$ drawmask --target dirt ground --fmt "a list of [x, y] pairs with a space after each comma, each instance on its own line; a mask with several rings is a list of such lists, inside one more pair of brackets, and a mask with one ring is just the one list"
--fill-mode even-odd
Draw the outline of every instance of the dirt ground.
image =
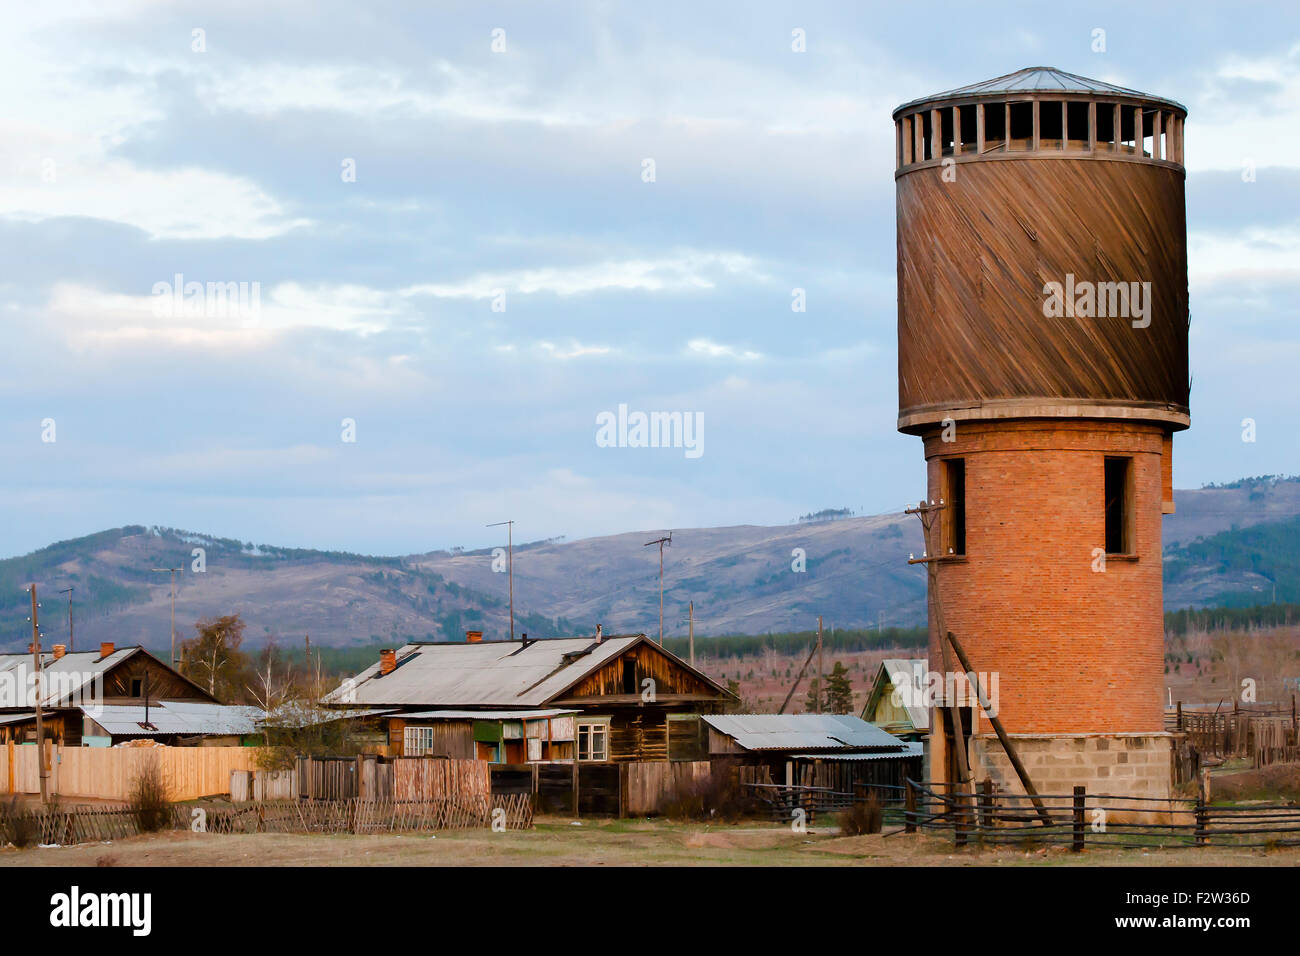
[[717, 826], [649, 821], [586, 821], [579, 827], [562, 818], [540, 818], [535, 830], [498, 833], [482, 830], [396, 835], [227, 835], [175, 832], [82, 846], [0, 850], [0, 866], [479, 866], [888, 866], [892, 865], [993, 866], [1041, 865], [1126, 866], [1237, 865], [1300, 866], [1300, 847], [1267, 851], [1220, 848], [1157, 850], [1090, 850], [1078, 855], [1057, 848], [1029, 851], [1013, 848], [955, 850], [951, 843], [930, 835], [871, 835], [844, 837], [830, 830], [797, 834], [783, 826], [756, 824]]

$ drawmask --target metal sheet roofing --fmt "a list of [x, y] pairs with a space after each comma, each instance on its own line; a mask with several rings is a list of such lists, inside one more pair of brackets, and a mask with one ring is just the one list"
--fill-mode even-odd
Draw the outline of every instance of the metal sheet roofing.
[[0, 714], [0, 725], [21, 722], [35, 718], [35, 711], [30, 712], [12, 713]]
[[265, 713], [259, 708], [251, 706], [213, 704], [202, 702], [169, 701], [150, 704], [148, 708], [148, 723], [153, 729], [142, 726], [146, 719], [146, 708], [142, 705], [118, 705], [84, 706], [79, 709], [112, 736], [134, 735], [143, 736], [177, 735], [188, 736], [211, 735], [246, 735], [258, 732], [258, 723]]
[[900, 742], [905, 749], [891, 752], [851, 753], [819, 752], [815, 753], [792, 754], [790, 759], [814, 759], [844, 761], [862, 761], [919, 757], [923, 755], [923, 744], [919, 742]]
[[1089, 93], [1164, 102], [1186, 112], [1185, 107], [1175, 101], [1151, 95], [1132, 89], [1066, 72], [1053, 67], [1037, 66], [1023, 69], [987, 80], [912, 100], [895, 109], [895, 114], [920, 104], [940, 100], [1036, 92]]
[[716, 730], [732, 738], [742, 747], [749, 750], [884, 749], [898, 751], [904, 746], [904, 742], [858, 717], [850, 715], [808, 714], [781, 715], [765, 714], [744, 715], [703, 715], [702, 719]]
[[550, 708], [549, 709], [515, 710], [433, 710], [399, 714], [405, 720], [426, 719], [471, 720], [508, 720], [539, 719], [578, 713], [581, 711], [573, 709]]
[[516, 642], [409, 644], [397, 651], [397, 667], [387, 675], [381, 675], [378, 661], [325, 697], [326, 704], [479, 706], [516, 708], [540, 706], [578, 680], [643, 639], [643, 635], [606, 636], [600, 644], [592, 637], [533, 640], [526, 645]]
[[[57, 659], [50, 653], [41, 653], [43, 706], [52, 706], [74, 695], [80, 695], [83, 700], [93, 693], [95, 680], [142, 649], [138, 647], [124, 647], [101, 659], [98, 651], [70, 652]], [[0, 707], [33, 706], [35, 702], [32, 692], [33, 655], [29, 653], [0, 654]]]

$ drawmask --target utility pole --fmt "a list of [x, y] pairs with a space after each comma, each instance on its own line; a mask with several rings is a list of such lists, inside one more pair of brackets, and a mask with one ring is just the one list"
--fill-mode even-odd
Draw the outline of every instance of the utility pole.
[[32, 649], [35, 674], [35, 712], [40, 794], [42, 805], [48, 803], [48, 786], [47, 779], [48, 771], [46, 766], [42, 700], [44, 691], [42, 678], [40, 638], [39, 633], [37, 588], [34, 582], [30, 585], [32, 636]]
[[822, 618], [819, 614], [818, 621], [818, 636], [817, 640], [818, 658], [818, 669], [817, 690], [814, 701], [816, 712], [820, 713], [824, 711], [823, 701], [825, 692], [824, 685], [823, 627]]
[[694, 645], [693, 599], [688, 605], [689, 637], [689, 663], [693, 668], [695, 664]]
[[494, 527], [504, 525], [508, 527], [508, 566], [509, 588], [510, 628], [510, 640], [513, 641], [515, 636], [515, 628], [513, 606], [513, 556], [512, 535], [513, 519], [488, 525], [486, 527]]
[[[925, 564], [927, 573], [927, 599], [930, 613], [927, 624], [933, 627], [940, 648], [945, 687], [948, 675], [953, 673], [949, 655], [949, 642], [945, 640], [946, 630], [938, 587], [938, 563], [943, 557], [940, 552], [930, 553], [935, 544], [941, 545], [941, 527], [936, 527], [936, 519], [947, 506], [941, 498], [938, 503], [922, 501], [914, 508], [906, 508], [904, 514], [915, 514], [921, 522], [926, 549], [920, 559], [911, 554], [908, 564]], [[968, 762], [966, 739], [959, 708], [955, 699], [948, 700], [946, 709], [951, 723], [959, 782], [964, 788], [972, 779]], [[935, 727], [935, 731], [942, 734], [942, 728]]]
[[659, 618], [659, 643], [662, 647], [664, 634], [663, 629], [663, 549], [665, 544], [671, 545], [672, 536], [671, 532], [666, 536], [647, 542], [644, 546], [659, 544], [659, 595], [660, 599]]
[[58, 593], [68, 593], [68, 613], [69, 643], [67, 649], [69, 653], [75, 651], [73, 631], [72, 602], [72, 593], [75, 589], [74, 585], [62, 590]]
[[175, 575], [183, 572], [183, 568], [155, 568], [151, 571], [158, 573], [170, 573], [171, 577], [171, 666], [179, 671], [179, 662], [176, 657], [175, 612], [176, 579]]

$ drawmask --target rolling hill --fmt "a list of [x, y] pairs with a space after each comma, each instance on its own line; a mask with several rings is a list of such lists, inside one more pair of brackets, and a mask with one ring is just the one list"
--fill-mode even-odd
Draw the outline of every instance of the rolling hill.
[[[298, 647], [307, 633], [316, 645], [345, 646], [460, 638], [469, 627], [494, 635], [508, 634], [507, 575], [494, 569], [493, 551], [440, 551], [390, 557], [268, 546], [159, 527], [129, 526], [50, 545], [31, 554], [0, 560], [0, 648], [22, 649], [30, 638], [23, 586], [38, 582], [45, 643], [67, 640], [64, 587], [75, 586], [76, 645], [85, 648], [104, 640], [161, 647], [168, 643], [169, 577], [150, 568], [182, 567], [176, 602], [177, 636], [187, 638], [200, 617], [238, 611], [248, 624], [247, 638], [259, 643], [269, 637]], [[824, 518], [774, 526], [743, 526], [677, 530], [665, 554], [665, 633], [685, 635], [688, 602], [694, 601], [697, 636], [808, 629], [821, 613], [829, 627], [918, 626], [924, 618], [924, 572], [905, 559], [922, 548], [917, 521], [900, 514], [858, 517], [826, 512]], [[1296, 479], [1262, 478], [1177, 493], [1178, 514], [1164, 518], [1167, 608], [1269, 601], [1276, 581], [1278, 601], [1300, 601], [1300, 480]], [[518, 545], [515, 550], [516, 632], [541, 637], [590, 632], [598, 621], [610, 632], [658, 630], [658, 550], [643, 545], [659, 533], [647, 531], [564, 542], [552, 540]], [[206, 570], [192, 572], [194, 548], [205, 550]], [[804, 571], [793, 570], [801, 549]]]

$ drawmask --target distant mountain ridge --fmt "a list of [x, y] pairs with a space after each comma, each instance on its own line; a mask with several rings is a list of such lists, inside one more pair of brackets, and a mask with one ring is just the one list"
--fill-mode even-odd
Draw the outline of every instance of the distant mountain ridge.
[[[102, 641], [167, 646], [169, 612], [168, 576], [149, 569], [180, 566], [176, 611], [178, 639], [188, 638], [199, 617], [238, 611], [247, 622], [250, 643], [270, 638], [299, 647], [307, 634], [316, 645], [344, 646], [460, 639], [470, 627], [498, 637], [509, 633], [507, 578], [491, 549], [434, 551], [408, 556], [377, 556], [262, 545], [163, 527], [128, 526], [53, 544], [28, 555], [0, 560], [0, 649], [21, 649], [31, 640], [23, 586], [37, 580], [44, 643], [66, 642], [66, 597], [59, 590], [73, 585], [76, 645], [85, 648]], [[917, 521], [901, 514], [850, 517], [828, 508], [789, 525], [678, 529], [665, 553], [665, 634], [686, 635], [688, 602], [694, 601], [697, 637], [809, 629], [821, 614], [828, 628], [907, 627], [924, 623], [924, 572], [905, 561], [923, 548]], [[1176, 493], [1177, 514], [1164, 518], [1166, 608], [1271, 600], [1300, 601], [1300, 528], [1300, 479], [1266, 477]], [[541, 637], [591, 633], [599, 622], [609, 631], [658, 632], [658, 550], [642, 546], [657, 530], [569, 541], [559, 538], [519, 545], [514, 549], [516, 632]], [[192, 573], [193, 548], [203, 548], [206, 571]]]

